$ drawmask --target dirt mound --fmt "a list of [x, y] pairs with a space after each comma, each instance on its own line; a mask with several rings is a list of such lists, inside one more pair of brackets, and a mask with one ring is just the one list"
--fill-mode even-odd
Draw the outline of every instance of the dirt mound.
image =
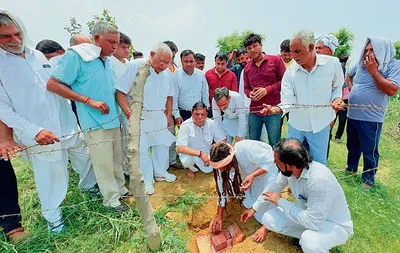
[[[242, 231], [248, 236], [245, 241], [236, 245], [231, 249], [225, 252], [236, 252], [240, 253], [247, 252], [298, 252], [285, 237], [279, 235], [274, 233], [270, 233], [266, 241], [261, 244], [255, 242], [251, 237], [256, 230], [261, 226], [254, 218], [246, 223], [240, 222], [240, 215], [244, 209], [235, 201], [229, 201], [227, 208], [227, 213], [224, 214], [224, 228], [228, 227], [230, 224], [237, 223]], [[194, 191], [199, 194], [204, 194], [213, 196], [217, 196], [215, 188], [215, 184], [212, 173], [206, 174], [197, 171], [195, 180], [190, 180], [186, 175], [186, 170], [171, 170], [169, 171], [177, 176], [177, 181], [173, 183], [159, 182], [155, 183], [155, 196], [150, 198], [152, 204], [154, 209], [158, 209], [161, 205], [175, 200], [176, 198], [156, 196], [160, 194], [181, 195], [187, 191]], [[190, 251], [198, 253], [196, 242], [196, 237], [208, 234], [208, 227], [210, 222], [217, 212], [217, 198], [206, 199], [205, 204], [200, 208], [189, 213], [188, 217], [184, 217], [177, 213], [168, 213], [167, 216], [172, 219], [183, 220], [187, 221], [190, 231], [194, 234], [187, 246]]]

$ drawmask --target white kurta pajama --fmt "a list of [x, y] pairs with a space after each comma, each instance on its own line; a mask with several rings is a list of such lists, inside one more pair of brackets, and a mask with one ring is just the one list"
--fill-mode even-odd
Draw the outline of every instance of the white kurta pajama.
[[236, 136], [240, 137], [245, 138], [247, 134], [247, 116], [246, 111], [243, 100], [240, 94], [233, 91], [229, 91], [230, 101], [229, 99], [229, 104], [227, 109], [223, 110], [224, 114], [223, 119], [221, 116], [221, 110], [219, 110], [216, 102], [214, 98], [212, 100], [213, 115], [214, 119], [217, 123], [221, 129], [223, 129], [227, 138], [227, 143], [232, 143]]
[[[180, 129], [176, 143], [177, 146], [184, 146], [192, 148], [196, 150], [201, 151], [208, 155], [210, 154], [210, 151], [213, 141], [219, 142], [225, 139], [226, 137], [216, 122], [212, 120], [207, 118], [205, 123], [203, 127], [199, 127], [194, 123], [192, 117], [183, 122]], [[203, 162], [200, 157], [192, 156], [185, 154], [179, 153], [180, 160], [183, 166], [190, 169], [195, 172], [196, 170], [194, 167], [195, 164], [202, 172], [207, 173], [211, 172], [214, 169], [210, 166], [205, 166]]]
[[[87, 148], [81, 147], [69, 150], [55, 151], [50, 153], [45, 151], [84, 145], [83, 134], [75, 134], [79, 130], [76, 119], [67, 100], [47, 91], [46, 85], [52, 71], [52, 67], [41, 52], [25, 48], [25, 59], [0, 49], [0, 120], [13, 129], [16, 142], [28, 147], [36, 145], [35, 137], [41, 130], [46, 129], [51, 131], [57, 136], [67, 136], [61, 139], [61, 142], [45, 146], [37, 146], [30, 148], [22, 153], [22, 157], [32, 163], [37, 190], [42, 207], [42, 213], [46, 220], [56, 226], [62, 221], [62, 215], [60, 205], [65, 198], [68, 186], [68, 157], [71, 161], [72, 167], [80, 176], [79, 188], [88, 189], [94, 186], [96, 182]], [[37, 154], [39, 152], [46, 152]]]
[[[249, 190], [245, 191], [245, 198], [243, 201], [243, 205], [247, 208], [251, 208], [263, 191], [267, 185], [271, 184], [276, 178], [278, 174], [278, 169], [275, 165], [273, 151], [270, 145], [263, 142], [251, 140], [243, 140], [235, 144], [234, 148], [235, 152], [235, 156], [238, 162], [241, 177], [243, 181], [249, 175], [259, 168], [263, 168], [267, 173], [255, 178]], [[268, 207], [259, 209], [255, 214], [255, 218], [261, 223], [262, 221], [262, 217], [266, 210], [271, 208], [269, 205]], [[222, 195], [222, 180], [220, 176], [218, 178], [219, 189]], [[218, 205], [225, 206], [227, 201], [225, 197]], [[233, 180], [234, 171], [232, 168], [229, 174]]]
[[[151, 66], [150, 73], [146, 81], [144, 92], [144, 97], [141, 126], [140, 145], [140, 164], [145, 183], [148, 189], [153, 185], [154, 177], [165, 177], [168, 167], [169, 146], [176, 140], [167, 127], [167, 118], [164, 112], [166, 107], [167, 97], [173, 96], [173, 89], [170, 84], [170, 77], [168, 73], [164, 71], [157, 74]], [[147, 59], [139, 59], [128, 63], [115, 88], [126, 94], [133, 88], [133, 83], [136, 77], [137, 72], [142, 65], [148, 61]], [[151, 148], [152, 158], [148, 152], [148, 148]]]

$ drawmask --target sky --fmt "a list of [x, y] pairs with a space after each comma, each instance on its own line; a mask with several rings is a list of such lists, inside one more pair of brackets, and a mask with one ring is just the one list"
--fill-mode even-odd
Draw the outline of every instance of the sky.
[[400, 19], [398, 15], [400, 8], [400, 0], [338, 0], [334, 1], [298, 0], [275, 1], [267, 0], [242, 1], [236, 0], [149, 0], [145, 1], [109, 0], [0, 0], [0, 8], [5, 8], [19, 16], [25, 24], [30, 38], [35, 44], [43, 39], [51, 39], [57, 41], [67, 49], [70, 35], [64, 29], [69, 23], [70, 17], [75, 17], [85, 28], [83, 33], [87, 33], [86, 22], [92, 19], [93, 15], [101, 14], [103, 9], [108, 9], [111, 15], [115, 17], [120, 30], [125, 33], [131, 38], [136, 50], [142, 51], [146, 57], [155, 44], [167, 40], [172, 40], [177, 44], [179, 51], [187, 49], [203, 53], [206, 57], [206, 69], [213, 67], [213, 58], [217, 51], [216, 42], [217, 38], [228, 35], [235, 31], [239, 32], [250, 29], [257, 33], [267, 35], [263, 45], [263, 50], [268, 54], [278, 54], [280, 43], [285, 39], [290, 38], [295, 31], [302, 29], [312, 29], [317, 37], [321, 33], [337, 32], [341, 27], [346, 27], [355, 34], [354, 48], [351, 57], [351, 64], [356, 63], [359, 59], [364, 42], [367, 36], [378, 36], [387, 38], [393, 42], [400, 40]]

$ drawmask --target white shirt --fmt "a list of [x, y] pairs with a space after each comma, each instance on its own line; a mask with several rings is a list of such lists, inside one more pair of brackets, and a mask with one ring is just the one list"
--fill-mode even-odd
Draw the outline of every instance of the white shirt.
[[112, 57], [109, 57], [110, 61], [110, 63], [114, 72], [114, 75], [116, 79], [117, 81], [125, 69], [128, 62], [126, 58], [124, 63], [119, 60], [114, 56], [110, 56]]
[[221, 114], [221, 110], [219, 110], [216, 102], [214, 98], [212, 100], [212, 104], [214, 120], [216, 121], [220, 128], [225, 130], [225, 135], [234, 137], [238, 136], [243, 138], [246, 136], [247, 128], [247, 119], [246, 110], [244, 105], [243, 100], [240, 94], [234, 91], [229, 91], [229, 96], [230, 96], [228, 108], [224, 110], [223, 109], [224, 115], [222, 120]]
[[[282, 208], [288, 218], [294, 222], [308, 229], [318, 231], [323, 225], [327, 221], [340, 225], [350, 233], [353, 234], [353, 225], [350, 213], [343, 190], [335, 177], [327, 167], [317, 162], [311, 162], [308, 169], [304, 169], [299, 178], [293, 176], [287, 177], [279, 173], [276, 180], [265, 188], [264, 192], [275, 192], [280, 193], [288, 184], [297, 202], [290, 202], [282, 197], [278, 202], [278, 206]], [[270, 202], [264, 200], [265, 196], [260, 196], [252, 207], [256, 211], [264, 205], [270, 205]]]
[[289, 108], [294, 104], [304, 104], [308, 105], [317, 104], [329, 105], [334, 99], [342, 97], [342, 88], [344, 81], [343, 74], [339, 60], [335, 57], [316, 54], [316, 63], [312, 70], [309, 72], [295, 62], [286, 71], [282, 79], [281, 92], [281, 102], [279, 105], [283, 111], [283, 115], [290, 111], [289, 123], [298, 130], [303, 131], [311, 131], [317, 133], [326, 127], [336, 116], [335, 112], [331, 107], [313, 108]]
[[187, 75], [183, 68], [182, 68], [175, 71], [172, 76], [172, 82], [174, 86], [175, 91], [174, 100], [174, 118], [180, 118], [179, 109], [187, 110], [191, 111], [192, 108], [195, 103], [201, 101], [206, 104], [207, 107], [210, 107], [209, 102], [208, 85], [207, 81], [203, 72], [195, 68], [192, 75]]
[[[53, 70], [45, 57], [41, 52], [27, 48], [25, 48], [25, 59], [0, 49], [0, 118], [6, 125], [14, 130], [14, 136], [17, 142], [25, 146], [37, 145], [35, 138], [38, 133], [44, 129], [50, 130], [57, 136], [70, 135], [78, 130], [77, 121], [67, 100], [46, 89], [47, 82], [50, 77]], [[34, 154], [38, 159], [49, 161], [56, 161], [61, 159], [61, 152]], [[60, 142], [52, 145], [39, 146], [28, 149], [27, 153], [34, 153], [48, 150], [61, 148]]]
[[53, 69], [54, 68], [58, 65], [58, 64], [61, 59], [64, 55], [62, 54], [63, 55], [59, 55], [52, 57], [49, 61], [49, 62]]
[[247, 96], [244, 92], [244, 81], [243, 74], [244, 76], [244, 71], [242, 70], [239, 83], [239, 93], [242, 97], [244, 104], [247, 109], [247, 111], [249, 111], [249, 107], [251, 102], [251, 99], [248, 97]]
[[211, 119], [207, 118], [205, 123], [203, 127], [199, 127], [194, 123], [192, 118], [189, 118], [181, 124], [179, 132], [176, 143], [176, 146], [184, 146], [192, 148], [203, 152], [209, 155], [213, 140], [218, 143], [226, 138], [222, 130], [218, 126], [216, 122]]
[[[141, 137], [146, 140], [146, 146], [161, 145], [170, 146], [175, 141], [175, 137], [170, 132], [167, 128], [167, 118], [164, 112], [166, 108], [167, 97], [173, 96], [173, 89], [170, 84], [170, 76], [165, 70], [157, 74], [150, 65], [150, 74], [147, 78], [144, 90], [144, 97], [141, 126], [142, 133]], [[128, 63], [125, 70], [121, 75], [118, 81], [115, 88], [128, 95], [132, 87], [137, 73], [140, 67], [148, 61], [148, 59], [141, 58]]]

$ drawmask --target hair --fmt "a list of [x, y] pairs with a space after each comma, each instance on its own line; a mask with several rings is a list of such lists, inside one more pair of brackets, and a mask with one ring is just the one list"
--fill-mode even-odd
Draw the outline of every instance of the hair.
[[177, 51], [178, 53], [178, 48], [176, 44], [172, 41], [167, 40], [167, 41], [162, 42], [168, 45], [168, 46], [171, 50], [171, 51], [176, 53]]
[[139, 51], [136, 51], [132, 53], [132, 55], [134, 58], [137, 57], [142, 57], [143, 55], [143, 53]]
[[195, 56], [195, 60], [198, 61], [205, 61], [206, 57], [202, 54], [200, 53], [196, 53]]
[[132, 43], [130, 38], [125, 34], [121, 32], [119, 32], [120, 36], [120, 42], [118, 43], [122, 44], [126, 44], [130, 46]]
[[302, 43], [302, 45], [306, 48], [307, 52], [309, 49], [309, 45], [314, 45], [315, 41], [315, 39], [313, 31], [309, 30], [300, 30], [296, 32], [293, 35], [291, 40], [293, 41], [295, 39], [300, 39]]
[[47, 39], [41, 41], [36, 45], [35, 49], [45, 54], [57, 52], [59, 50], [61, 50], [64, 54], [65, 50], [60, 44], [55, 41]]
[[8, 26], [13, 24], [17, 26], [17, 24], [15, 24], [13, 20], [7, 15], [2, 13], [0, 13], [0, 26]]
[[119, 34], [118, 28], [113, 25], [105, 22], [97, 22], [93, 25], [91, 33], [93, 36], [97, 34], [97, 35], [114, 34]]
[[280, 45], [280, 51], [282, 52], [289, 53], [290, 51], [290, 39], [285, 39]]
[[310, 154], [299, 140], [295, 139], [284, 138], [279, 141], [274, 145], [273, 150], [278, 153], [280, 161], [285, 164], [292, 166], [294, 166], [299, 169], [305, 168], [308, 169], [310, 164], [313, 160]]
[[219, 52], [215, 55], [214, 60], [223, 60], [221, 61], [225, 60], [228, 61], [228, 57], [226, 53], [220, 52]]
[[198, 110], [206, 109], [207, 112], [208, 109], [204, 102], [200, 101], [199, 101], [195, 103], [192, 108], [192, 114], [193, 112], [193, 111]]
[[180, 55], [181, 60], [184, 56], [192, 55], [195, 59], [196, 58], [195, 54], [192, 50], [188, 49], [184, 50], [183, 50]]
[[[234, 156], [231, 162], [228, 166], [232, 167], [234, 170], [234, 176], [232, 181], [230, 175], [230, 169], [222, 171], [221, 170], [222, 187], [221, 192], [218, 185], [218, 173], [217, 168], [213, 170], [214, 179], [216, 184], [217, 192], [219, 196], [219, 205], [222, 201], [222, 196], [237, 196], [237, 199], [241, 205], [245, 196], [244, 192], [239, 188], [242, 183], [242, 179], [240, 173], [238, 162], [236, 156]], [[217, 143], [212, 146], [210, 153], [210, 160], [213, 162], [217, 162], [222, 160], [226, 158], [230, 153], [230, 147], [225, 143]]]
[[172, 56], [172, 51], [168, 45], [164, 43], [157, 43], [153, 48], [153, 50], [151, 50], [157, 54], [158, 54], [162, 52], [167, 53], [171, 58]]
[[239, 48], [241, 49], [238, 49], [235, 55], [236, 58], [240, 57], [242, 54], [246, 54], [247, 52], [248, 51], [244, 48]]
[[261, 36], [257, 34], [253, 33], [251, 33], [247, 35], [244, 40], [243, 43], [246, 48], [254, 43], [258, 43], [261, 44], [262, 40]]
[[339, 57], [339, 61], [344, 64], [346, 64], [349, 58], [349, 56], [345, 55]]
[[228, 98], [229, 96], [229, 90], [225, 87], [221, 87], [223, 88], [218, 88], [214, 90], [214, 97], [215, 101], [217, 101], [221, 99], [223, 97], [224, 97]]

